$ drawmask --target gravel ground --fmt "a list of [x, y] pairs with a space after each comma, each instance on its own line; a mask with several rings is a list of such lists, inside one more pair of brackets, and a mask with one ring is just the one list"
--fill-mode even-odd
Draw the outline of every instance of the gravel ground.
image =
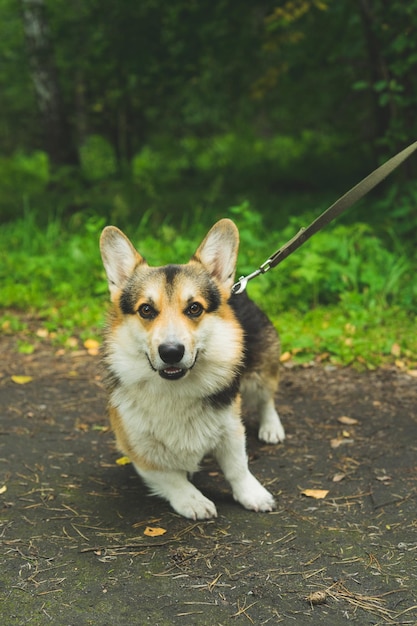
[[270, 515], [247, 512], [233, 501], [228, 487], [213, 460], [208, 458], [194, 481], [217, 505], [219, 518], [205, 522], [192, 522], [176, 515], [164, 501], [149, 496], [130, 464], [122, 465], [107, 423], [104, 392], [99, 375], [98, 358], [84, 351], [62, 352], [41, 341], [32, 355], [22, 355], [15, 350], [18, 338], [6, 335], [0, 338], [3, 357], [0, 373], [0, 536], [1, 540], [0, 617], [4, 626], [29, 624], [69, 626], [165, 625], [292, 624], [413, 624], [417, 624], [417, 480], [417, 378], [397, 370], [382, 370], [360, 374], [350, 369], [311, 368], [284, 369], [277, 405], [288, 436], [284, 445], [272, 446], [258, 443], [255, 423], [247, 416], [248, 448], [252, 472], [277, 496], [278, 508]]

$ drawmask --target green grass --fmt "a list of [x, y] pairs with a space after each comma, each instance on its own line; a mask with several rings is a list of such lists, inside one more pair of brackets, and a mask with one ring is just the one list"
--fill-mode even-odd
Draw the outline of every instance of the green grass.
[[296, 363], [309, 363], [315, 361], [326, 364], [341, 365], [352, 365], [360, 369], [372, 369], [388, 364], [394, 364], [403, 369], [415, 369], [417, 362], [417, 337], [415, 333], [417, 318], [402, 310], [394, 308], [382, 311], [378, 309], [366, 311], [356, 318], [354, 314], [339, 307], [319, 307], [304, 315], [296, 311], [292, 311], [280, 314], [274, 320], [280, 331], [283, 350]]
[[[249, 292], [273, 320], [281, 334], [284, 358], [297, 363], [320, 362], [372, 368], [388, 363], [415, 368], [417, 361], [417, 341], [415, 331], [417, 308], [417, 290], [414, 279], [412, 251], [408, 250], [387, 232], [377, 234], [369, 225], [358, 223], [348, 225], [340, 223], [316, 235], [281, 265], [251, 283]], [[108, 298], [106, 281], [98, 250], [98, 238], [104, 223], [102, 218], [77, 215], [67, 224], [53, 218], [41, 228], [30, 212], [24, 219], [3, 225], [0, 231], [0, 267], [1, 295], [0, 327], [4, 332], [19, 334], [18, 350], [25, 354], [33, 352], [41, 341], [49, 340], [68, 349], [77, 347], [86, 338], [101, 338]], [[167, 221], [154, 233], [149, 215], [127, 233], [151, 264], [187, 261], [205, 234], [203, 226], [196, 220], [183, 235]], [[292, 223], [281, 233], [267, 232], [260, 216], [245, 203], [229, 210], [226, 214], [235, 220], [240, 229], [241, 241], [238, 272], [244, 274], [252, 271], [301, 226], [309, 223], [307, 218], [301, 223]]]

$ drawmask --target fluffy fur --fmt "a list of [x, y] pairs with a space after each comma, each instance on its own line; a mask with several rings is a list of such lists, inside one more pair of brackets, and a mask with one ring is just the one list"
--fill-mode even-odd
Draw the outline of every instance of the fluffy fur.
[[245, 432], [241, 420], [241, 398], [258, 411], [260, 419], [259, 438], [269, 443], [283, 442], [285, 434], [274, 405], [274, 396], [278, 383], [279, 342], [272, 323], [245, 294], [230, 296], [234, 279], [239, 239], [237, 227], [230, 220], [222, 219], [214, 225], [188, 264], [150, 267], [123, 233], [113, 226], [106, 227], [101, 235], [100, 245], [113, 305], [109, 316], [104, 353], [110, 417], [119, 448], [129, 456], [137, 471], [153, 493], [167, 499], [177, 513], [193, 519], [211, 518], [217, 515], [216, 507], [187, 478], [197, 470], [202, 459], [208, 452], [214, 455], [232, 488], [234, 498], [247, 508], [257, 511], [271, 511], [275, 505], [273, 497], [249, 471], [245, 445]]

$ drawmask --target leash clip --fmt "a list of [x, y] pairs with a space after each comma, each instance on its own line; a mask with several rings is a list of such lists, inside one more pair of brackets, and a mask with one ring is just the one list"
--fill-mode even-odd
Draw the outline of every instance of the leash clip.
[[261, 264], [259, 268], [250, 274], [246, 276], [241, 276], [238, 281], [232, 287], [231, 291], [233, 295], [239, 294], [246, 290], [248, 282], [259, 275], [265, 273], [271, 269], [271, 263], [272, 261], [269, 257], [265, 262]]
[[263, 274], [270, 270], [272, 266], [271, 267], [272, 260], [273, 259], [269, 258], [262, 264], [261, 264], [259, 269], [261, 274]]

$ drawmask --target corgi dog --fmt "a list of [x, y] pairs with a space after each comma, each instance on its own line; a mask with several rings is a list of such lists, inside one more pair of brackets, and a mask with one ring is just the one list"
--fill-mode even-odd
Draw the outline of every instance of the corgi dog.
[[210, 453], [214, 456], [232, 489], [234, 499], [248, 509], [256, 511], [272, 511], [275, 506], [274, 498], [249, 471], [246, 450], [245, 432], [241, 419], [242, 400], [257, 411], [260, 419], [259, 439], [275, 445], [286, 438], [273, 400], [278, 384], [279, 342], [275, 329], [266, 316], [245, 294], [231, 295], [235, 272], [239, 242], [238, 229], [230, 219], [222, 219], [214, 225], [187, 264], [174, 264], [151, 268], [122, 232], [114, 226], [107, 226], [102, 232], [100, 246], [112, 302], [104, 344], [103, 362], [105, 366], [111, 424], [120, 450], [129, 457], [138, 473], [153, 494], [165, 498], [177, 513], [191, 519], [209, 519], [217, 516], [216, 506], [191, 483], [188, 477], [196, 472], [204, 456]]

